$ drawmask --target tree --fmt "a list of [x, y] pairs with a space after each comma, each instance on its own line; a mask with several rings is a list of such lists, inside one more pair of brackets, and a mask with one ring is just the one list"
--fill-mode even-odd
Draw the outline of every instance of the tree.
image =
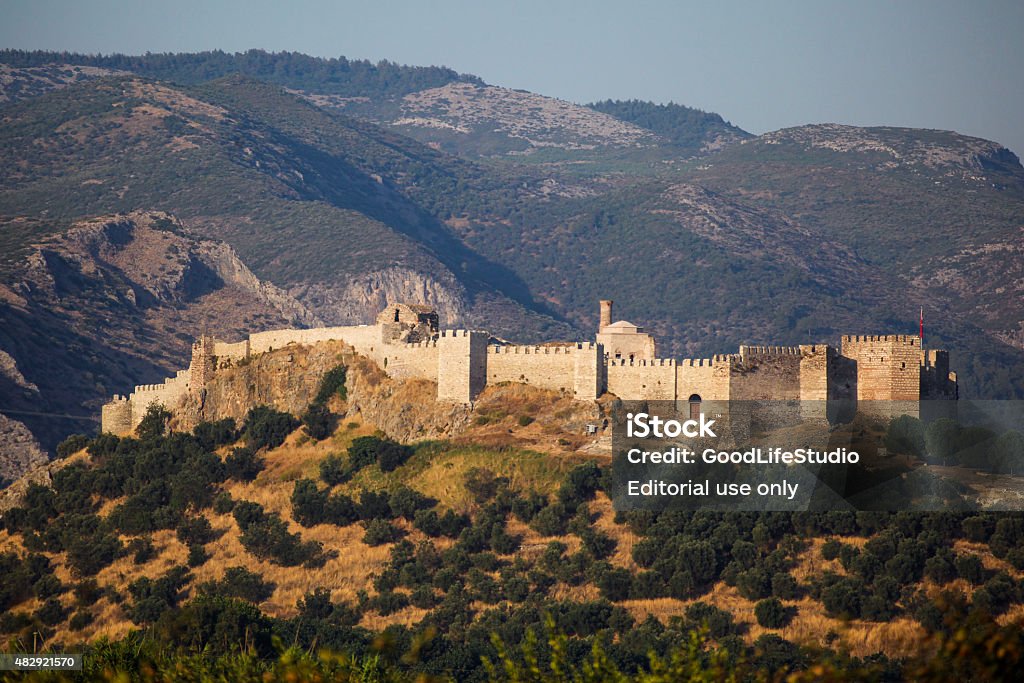
[[89, 444], [89, 437], [82, 434], [72, 434], [63, 441], [57, 446], [56, 453], [58, 458], [64, 458], [81, 450]]
[[136, 433], [140, 440], [146, 441], [158, 438], [165, 434], [167, 426], [172, 415], [162, 404], [157, 403], [153, 403], [148, 406], [145, 414], [136, 429]]
[[997, 471], [1008, 473], [1012, 475], [1024, 473], [1024, 437], [1019, 432], [1010, 430], [997, 437], [993, 447], [993, 457], [995, 461]]
[[920, 419], [907, 415], [902, 415], [893, 419], [890, 423], [884, 439], [885, 446], [890, 452], [913, 455], [921, 455], [925, 449], [924, 431]]
[[955, 420], [947, 418], [940, 418], [929, 424], [925, 431], [924, 437], [926, 450], [929, 455], [942, 461], [944, 465], [948, 465], [950, 460], [956, 455], [957, 437], [961, 428]]
[[300, 423], [295, 417], [287, 413], [275, 410], [267, 406], [255, 406], [249, 410], [244, 421], [242, 429], [248, 444], [252, 449], [257, 451], [264, 447], [273, 449], [281, 445], [290, 433], [296, 429]]
[[755, 606], [755, 615], [759, 625], [763, 627], [775, 629], [784, 627], [789, 624], [792, 618], [792, 613], [779, 599], [772, 597], [757, 602]]
[[323, 481], [330, 486], [333, 486], [341, 484], [348, 480], [351, 476], [344, 458], [339, 455], [328, 455], [321, 461], [319, 466], [320, 476]]
[[225, 470], [228, 477], [235, 480], [244, 482], [253, 481], [264, 468], [264, 459], [258, 455], [252, 447], [247, 446], [233, 449], [231, 453], [225, 458]]
[[307, 433], [312, 439], [321, 440], [328, 437], [332, 432], [337, 422], [337, 418], [333, 413], [329, 411], [325, 404], [319, 403], [312, 403], [303, 414], [301, 419]]

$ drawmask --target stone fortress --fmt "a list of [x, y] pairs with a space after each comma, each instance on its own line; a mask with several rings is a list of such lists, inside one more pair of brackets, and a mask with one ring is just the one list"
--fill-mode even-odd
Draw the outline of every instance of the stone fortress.
[[398, 303], [386, 306], [372, 325], [276, 330], [255, 333], [238, 343], [228, 343], [204, 336], [194, 343], [190, 365], [162, 383], [136, 386], [130, 396], [116, 396], [102, 407], [102, 431], [120, 434], [130, 432], [141, 420], [149, 405], [159, 403], [172, 411], [188, 397], [201, 395], [208, 381], [219, 369], [265, 352], [295, 344], [308, 345], [340, 340], [374, 361], [393, 379], [418, 378], [437, 382], [437, 401], [470, 404], [487, 385], [506, 382], [521, 383], [571, 394], [575, 399], [593, 401], [608, 392], [623, 400], [662, 400], [690, 406], [691, 414], [704, 401], [749, 401], [893, 402], [902, 406], [899, 412], [915, 412], [913, 406], [924, 400], [958, 398], [956, 374], [950, 371], [948, 351], [924, 349], [917, 335], [845, 335], [839, 348], [824, 343], [791, 347], [741, 345], [737, 353], [694, 359], [658, 358], [655, 338], [627, 321], [612, 322], [612, 301], [600, 301], [600, 325], [594, 342], [512, 345], [477, 330], [439, 330], [437, 313], [428, 306]]

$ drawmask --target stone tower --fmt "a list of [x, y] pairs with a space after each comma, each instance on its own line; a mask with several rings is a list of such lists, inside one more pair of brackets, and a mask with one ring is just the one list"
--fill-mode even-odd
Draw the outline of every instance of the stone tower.
[[600, 317], [598, 333], [603, 332], [605, 328], [612, 324], [612, 314], [613, 300], [600, 300]]
[[192, 356], [189, 368], [189, 389], [192, 393], [203, 391], [215, 372], [214, 345], [214, 340], [211, 336], [204, 334], [192, 344]]
[[442, 330], [437, 339], [438, 363], [438, 383], [437, 396], [438, 400], [460, 403], [471, 403], [483, 389], [487, 380], [487, 346], [489, 335], [485, 332], [470, 330]]

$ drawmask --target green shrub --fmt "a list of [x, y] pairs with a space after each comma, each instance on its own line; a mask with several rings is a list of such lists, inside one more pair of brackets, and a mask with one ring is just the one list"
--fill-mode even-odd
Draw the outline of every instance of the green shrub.
[[884, 440], [886, 448], [893, 453], [916, 455], [922, 455], [925, 451], [925, 442], [924, 431], [921, 421], [917, 418], [907, 415], [902, 415], [893, 419], [889, 425]]
[[35, 617], [44, 624], [48, 626], [55, 626], [60, 623], [66, 618], [68, 611], [60, 602], [57, 598], [49, 598], [35, 611]]
[[338, 455], [328, 455], [320, 462], [319, 466], [320, 476], [321, 480], [330, 486], [334, 486], [344, 483], [350, 479], [351, 475], [347, 466], [346, 459]]
[[324, 403], [313, 403], [307, 409], [300, 418], [305, 428], [307, 434], [313, 439], [320, 440], [327, 438], [333, 431], [337, 422], [337, 416], [330, 412]]
[[149, 405], [144, 416], [136, 428], [136, 433], [140, 440], [144, 441], [157, 439], [165, 434], [169, 422], [172, 415], [162, 404], [154, 403]]
[[925, 448], [928, 455], [939, 460], [944, 464], [948, 464], [951, 459], [956, 455], [957, 439], [960, 429], [959, 424], [954, 420], [947, 418], [940, 418], [930, 423], [925, 430], [924, 437]]
[[177, 527], [176, 532], [178, 540], [187, 545], [204, 545], [214, 540], [214, 532], [208, 520], [204, 517], [184, 518]]
[[782, 628], [788, 625], [792, 619], [791, 611], [786, 607], [782, 603], [779, 599], [773, 597], [757, 602], [755, 606], [755, 614], [758, 624], [763, 627], [775, 629]]
[[205, 594], [224, 597], [241, 599], [258, 604], [270, 598], [276, 586], [272, 583], [264, 581], [261, 575], [240, 566], [227, 568], [221, 580], [208, 582], [200, 585], [199, 590]]
[[74, 593], [77, 604], [82, 607], [86, 607], [95, 604], [101, 595], [101, 590], [96, 579], [90, 578], [82, 581], [75, 586]]
[[264, 467], [265, 462], [263, 458], [257, 454], [252, 446], [233, 448], [231, 453], [225, 459], [225, 470], [228, 477], [237, 481], [245, 482], [254, 481]]
[[87, 447], [90, 441], [88, 436], [81, 434], [73, 434], [65, 439], [57, 446], [56, 451], [57, 457], [61, 459], [65, 458]]
[[231, 512], [234, 507], [234, 502], [230, 494], [226, 491], [222, 491], [214, 498], [213, 507], [214, 511], [218, 514], [226, 514]]
[[210, 557], [210, 556], [202, 545], [190, 545], [187, 559], [187, 563], [190, 568], [194, 568], [203, 565]]
[[377, 454], [377, 462], [382, 472], [389, 472], [393, 471], [403, 464], [411, 457], [414, 452], [413, 448], [390, 440], [386, 440], [382, 442]]
[[265, 513], [261, 505], [245, 501], [237, 504], [232, 512], [242, 532], [239, 540], [246, 549], [259, 559], [265, 559], [283, 566], [304, 566], [308, 568], [322, 567], [330, 556], [323, 551], [322, 544], [316, 541], [302, 542], [300, 536], [289, 532], [286, 525], [276, 513]]
[[326, 405], [333, 396], [337, 396], [343, 400], [347, 398], [346, 380], [347, 370], [344, 365], [340, 365], [325, 373], [322, 379], [314, 403]]
[[93, 615], [87, 610], [83, 609], [79, 609], [72, 617], [69, 622], [70, 629], [76, 631], [80, 631], [90, 625], [94, 620]]
[[237, 438], [237, 427], [234, 419], [229, 417], [215, 422], [202, 422], [194, 427], [193, 434], [203, 449], [207, 451], [212, 451], [222, 446], [234, 442]]
[[256, 406], [249, 410], [243, 423], [242, 430], [248, 445], [253, 449], [257, 451], [263, 448], [273, 449], [281, 445], [290, 433], [296, 429], [300, 423], [295, 417], [287, 413], [275, 410], [267, 406]]
[[404, 533], [388, 521], [381, 519], [372, 519], [365, 523], [365, 533], [363, 539], [363, 543], [372, 546], [377, 546], [395, 542], [401, 539]]

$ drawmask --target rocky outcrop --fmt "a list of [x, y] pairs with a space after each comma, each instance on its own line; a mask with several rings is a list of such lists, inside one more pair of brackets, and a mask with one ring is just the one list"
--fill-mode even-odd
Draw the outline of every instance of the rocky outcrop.
[[340, 341], [329, 341], [307, 346], [295, 345], [254, 356], [242, 362], [221, 367], [198, 396], [189, 396], [181, 406], [171, 407], [175, 416], [173, 424], [176, 429], [192, 430], [198, 422], [234, 418], [239, 425], [252, 406], [265, 405], [300, 416], [316, 396], [323, 376], [338, 365], [347, 367], [347, 399], [332, 406], [343, 420], [357, 415], [392, 438], [405, 442], [453, 435], [468, 426], [470, 409], [465, 406], [436, 402], [436, 383], [422, 380], [397, 381], [390, 378], [373, 362], [355, 353], [353, 349]]
[[341, 284], [317, 283], [302, 285], [292, 289], [292, 295], [310, 309], [318, 311], [328, 325], [369, 324], [387, 304], [397, 301], [409, 301], [429, 305], [439, 312], [441, 326], [456, 326], [464, 321], [467, 305], [465, 288], [452, 276], [446, 272], [437, 277], [399, 265], [356, 276]]
[[15, 480], [34, 467], [44, 464], [48, 459], [35, 438], [24, 424], [0, 413], [0, 487], [4, 481]]

